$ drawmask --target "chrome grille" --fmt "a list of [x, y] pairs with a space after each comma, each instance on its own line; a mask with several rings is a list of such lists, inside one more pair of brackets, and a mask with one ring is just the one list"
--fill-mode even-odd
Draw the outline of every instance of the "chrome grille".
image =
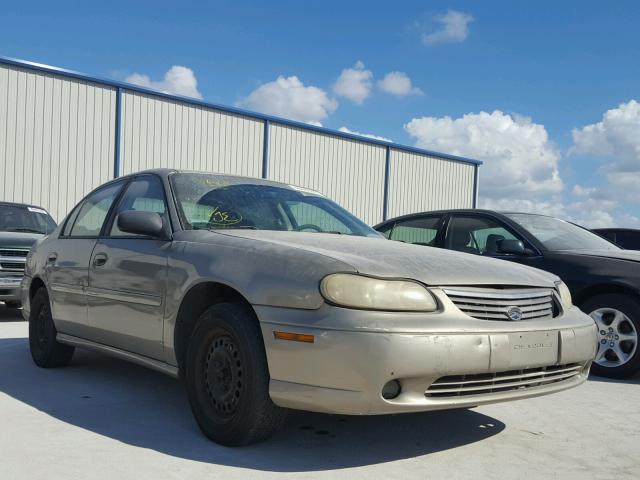
[[25, 267], [25, 263], [23, 262], [12, 262], [0, 261], [0, 266], [2, 270], [15, 271], [24, 271]]
[[557, 307], [552, 289], [507, 289], [503, 290], [475, 288], [461, 289], [445, 288], [444, 291], [451, 301], [463, 312], [472, 317], [485, 320], [504, 321], [512, 321], [508, 314], [515, 306], [521, 313], [520, 320], [543, 319], [553, 318], [559, 312]]
[[21, 257], [26, 258], [30, 250], [5, 249], [0, 249], [0, 257]]
[[432, 383], [425, 393], [426, 398], [440, 398], [479, 395], [525, 389], [569, 380], [582, 372], [583, 364], [567, 364], [543, 367], [484, 374], [476, 374], [449, 376], [442, 377]]
[[0, 251], [0, 270], [14, 272], [24, 272], [26, 259], [29, 252], [29, 249], [20, 249], [2, 248]]

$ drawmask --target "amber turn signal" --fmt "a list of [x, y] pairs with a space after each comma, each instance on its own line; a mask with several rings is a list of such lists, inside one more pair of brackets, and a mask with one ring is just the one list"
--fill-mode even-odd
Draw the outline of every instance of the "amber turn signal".
[[309, 343], [314, 343], [314, 336], [312, 335], [294, 333], [290, 332], [274, 331], [274, 338], [282, 340], [295, 341]]

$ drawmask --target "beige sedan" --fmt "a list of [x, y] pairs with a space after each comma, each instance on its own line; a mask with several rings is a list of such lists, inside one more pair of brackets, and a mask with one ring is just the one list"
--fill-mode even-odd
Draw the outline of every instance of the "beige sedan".
[[567, 287], [556, 277], [540, 270], [456, 252], [390, 242], [327, 198], [308, 190], [264, 180], [157, 169], [117, 179], [91, 192], [46, 239], [38, 243], [28, 257], [22, 299], [29, 323], [32, 359], [43, 368], [68, 365], [76, 347], [97, 350], [183, 378], [194, 415], [204, 434], [225, 445], [242, 445], [265, 439], [277, 429], [288, 408], [357, 415], [398, 413], [473, 406], [546, 394], [576, 386], [585, 381], [597, 346], [594, 321], [573, 306]]

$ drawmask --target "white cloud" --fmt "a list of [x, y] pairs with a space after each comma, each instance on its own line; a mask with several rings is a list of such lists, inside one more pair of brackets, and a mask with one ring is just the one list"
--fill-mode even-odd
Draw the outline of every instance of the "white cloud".
[[297, 76], [284, 77], [280, 75], [275, 81], [269, 82], [260, 86], [252, 92], [238, 104], [247, 108], [268, 114], [284, 117], [320, 126], [322, 121], [337, 109], [339, 103], [334, 99], [330, 98], [323, 89], [313, 86], [305, 86]]
[[125, 81], [133, 84], [167, 93], [202, 99], [203, 98], [197, 87], [197, 80], [193, 71], [189, 68], [184, 66], [174, 65], [164, 75], [163, 80], [157, 81], [151, 80], [149, 76], [142, 74], [134, 73], [126, 77]]
[[597, 189], [593, 187], [584, 187], [580, 185], [576, 184], [573, 188], [572, 191], [573, 195], [579, 197], [587, 197], [597, 192]]
[[[603, 114], [601, 121], [578, 128], [573, 129], [572, 134], [574, 144], [569, 151], [572, 156], [581, 155], [590, 155], [601, 158], [603, 162], [597, 172], [605, 181], [604, 185], [588, 193], [588, 198], [603, 199], [613, 199], [622, 204], [627, 203], [636, 204], [640, 203], [640, 103], [634, 100], [621, 104], [616, 108], [610, 109]], [[617, 217], [629, 223], [634, 221], [635, 216]]]
[[421, 95], [424, 93], [418, 88], [413, 86], [412, 82], [406, 73], [402, 72], [394, 71], [386, 74], [385, 77], [377, 82], [378, 88], [387, 93], [398, 96]]
[[363, 133], [356, 131], [351, 130], [344, 126], [339, 128], [339, 132], [347, 133], [364, 137], [383, 141], [392, 142], [392, 140], [391, 139], [373, 134]]
[[509, 115], [497, 110], [493, 112], [469, 113], [454, 119], [450, 117], [429, 117], [415, 118], [405, 125], [406, 132], [416, 139], [416, 145], [424, 148], [482, 160], [484, 164], [481, 170], [481, 191], [483, 196], [494, 198], [527, 198], [558, 193], [564, 189], [558, 168], [560, 156], [556, 148], [550, 141], [545, 126], [531, 122], [529, 118], [517, 115]]
[[574, 154], [587, 154], [609, 158], [613, 160], [609, 167], [610, 171], [625, 172], [640, 172], [640, 103], [634, 100], [630, 101], [604, 113], [601, 121], [572, 131], [574, 145], [570, 152]]
[[435, 20], [441, 24], [440, 30], [427, 34], [422, 34], [422, 40], [425, 45], [430, 46], [442, 43], [461, 42], [465, 40], [469, 33], [469, 24], [475, 19], [469, 14], [449, 9], [446, 14], [436, 16]]
[[344, 97], [358, 104], [362, 104], [365, 99], [371, 94], [373, 83], [373, 75], [371, 71], [366, 69], [364, 64], [359, 60], [352, 68], [348, 68], [343, 70], [334, 85], [333, 90], [336, 95]]

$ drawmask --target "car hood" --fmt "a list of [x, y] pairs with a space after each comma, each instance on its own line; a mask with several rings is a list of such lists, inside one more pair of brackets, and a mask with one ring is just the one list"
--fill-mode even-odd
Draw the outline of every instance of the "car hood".
[[564, 251], [553, 252], [558, 254], [582, 256], [597, 257], [631, 261], [636, 262], [640, 262], [640, 251], [626, 250], [563, 250]]
[[0, 231], [0, 247], [9, 248], [30, 248], [35, 244], [34, 243], [45, 236], [41, 234], [20, 232], [12, 232]]
[[223, 232], [219, 230], [215, 233], [266, 242], [288, 248], [294, 248], [333, 258], [351, 266], [361, 274], [383, 277], [414, 279], [429, 285], [496, 285], [553, 287], [557, 277], [544, 271], [510, 262], [430, 247], [414, 245], [378, 238], [318, 233], [258, 230], [229, 230]]

